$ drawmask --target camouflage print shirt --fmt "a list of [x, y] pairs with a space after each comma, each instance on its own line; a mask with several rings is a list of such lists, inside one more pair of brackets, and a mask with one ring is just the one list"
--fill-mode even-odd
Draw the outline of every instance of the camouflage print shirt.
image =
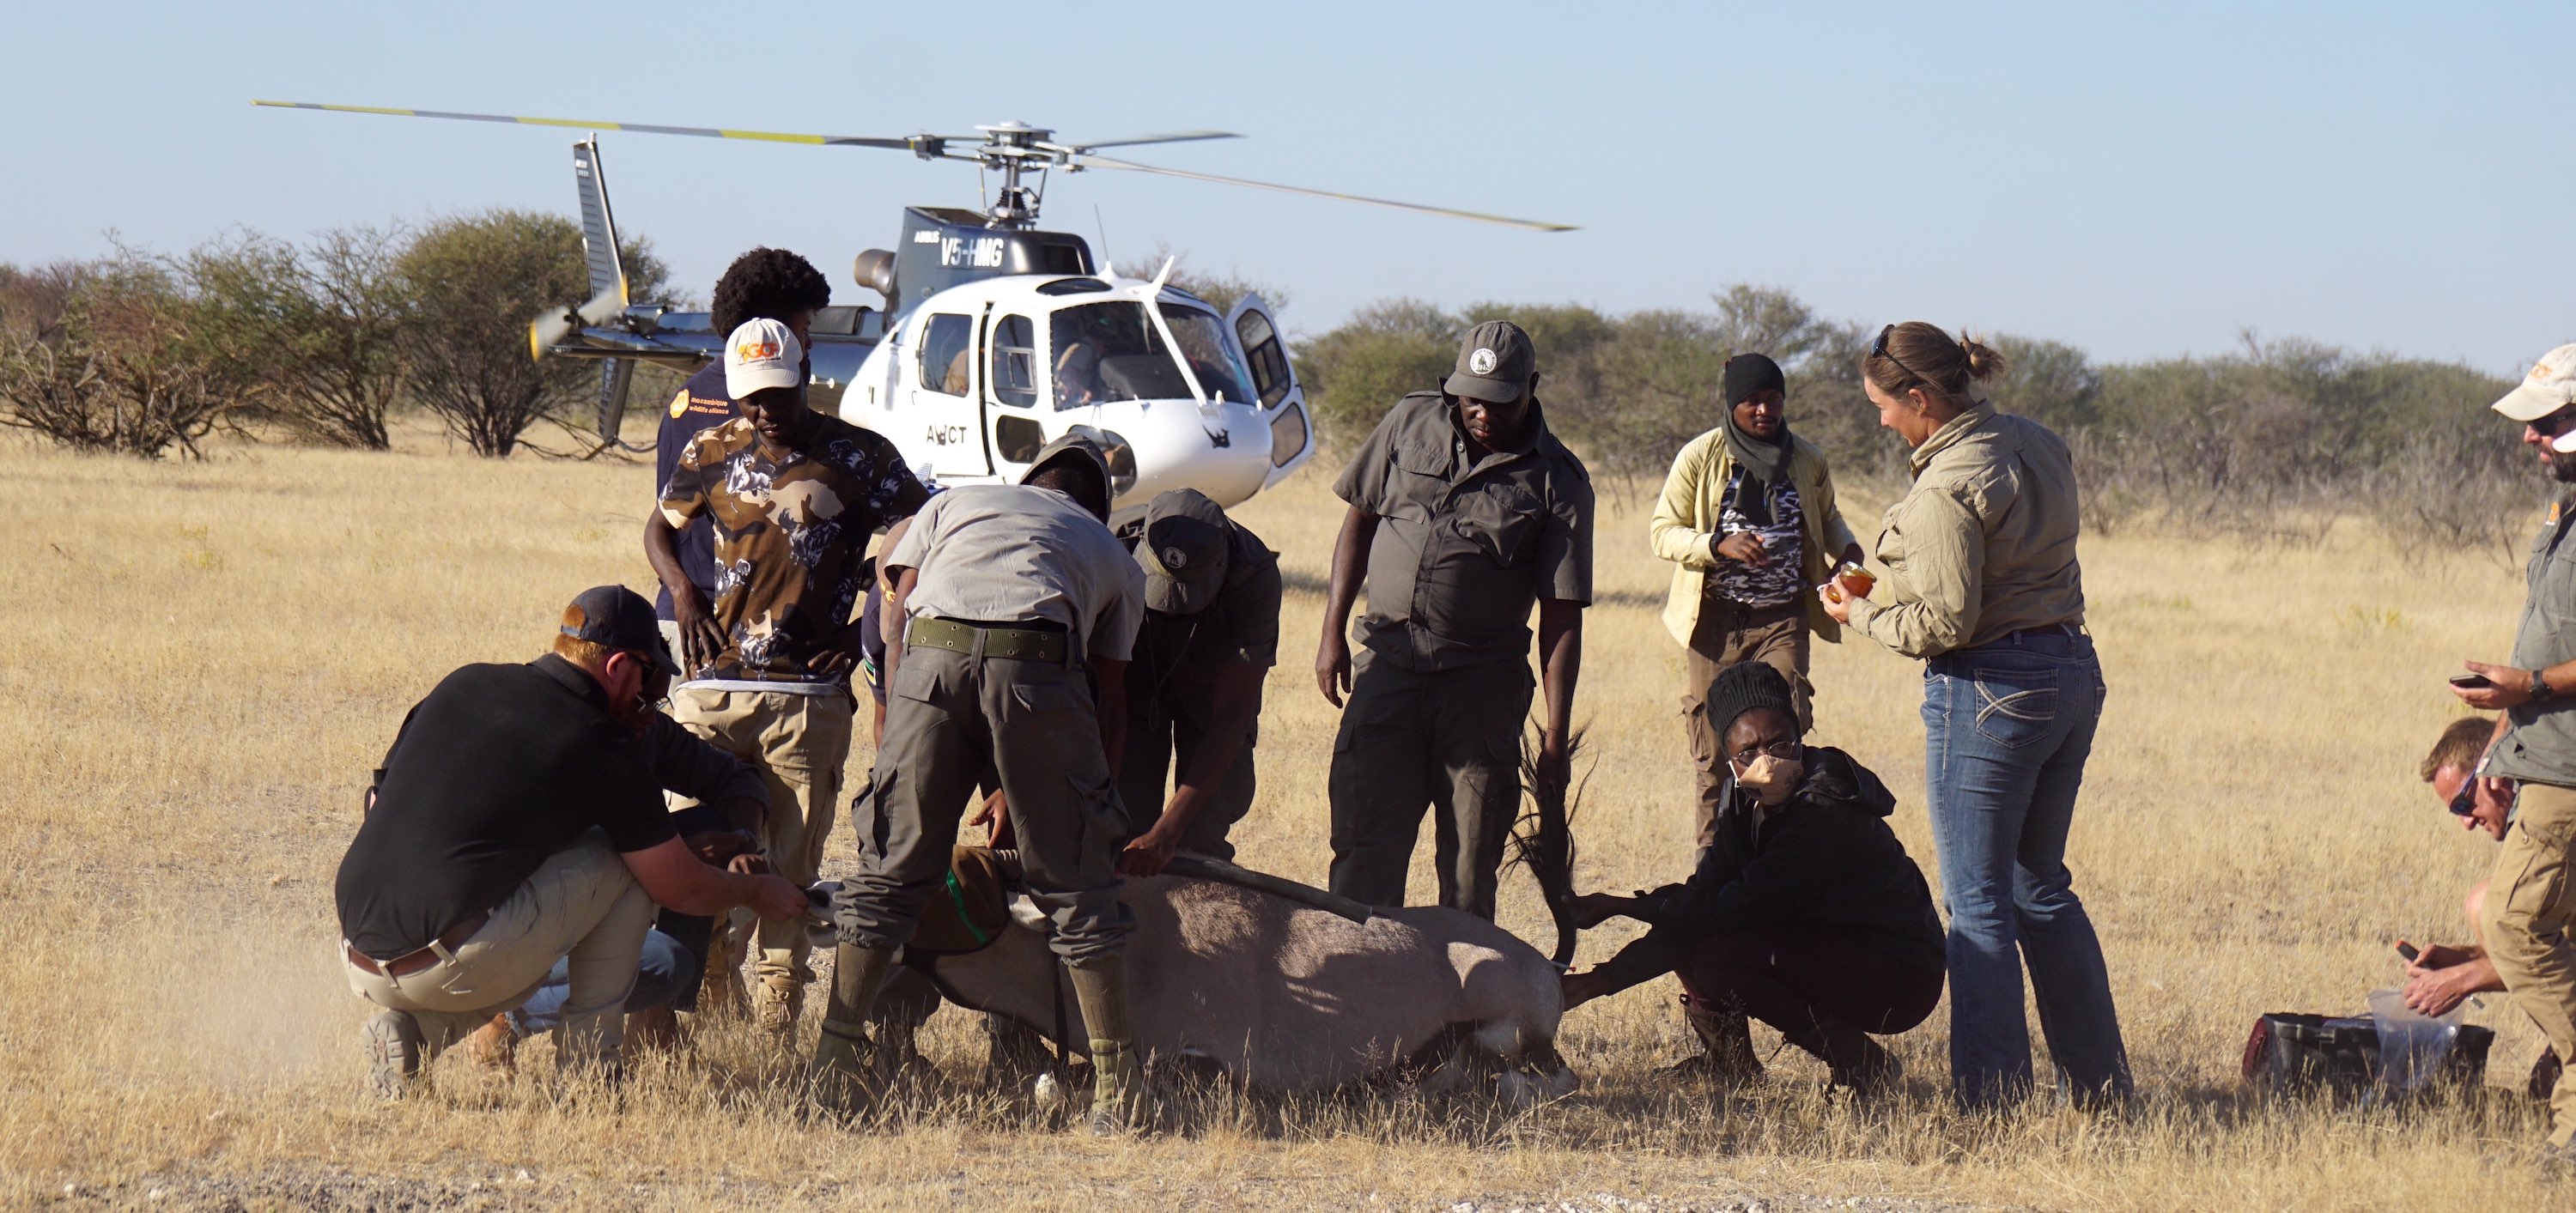
[[891, 443], [876, 434], [829, 416], [819, 416], [815, 434], [800, 447], [773, 461], [749, 419], [739, 418], [702, 431], [687, 443], [662, 494], [659, 509], [675, 529], [704, 514], [712, 520], [716, 579], [712, 616], [727, 638], [726, 649], [691, 678], [795, 683], [844, 682], [847, 674], [825, 679], [808, 672], [807, 662], [850, 621], [867, 574], [865, 547], [872, 532], [917, 510], [928, 495]]

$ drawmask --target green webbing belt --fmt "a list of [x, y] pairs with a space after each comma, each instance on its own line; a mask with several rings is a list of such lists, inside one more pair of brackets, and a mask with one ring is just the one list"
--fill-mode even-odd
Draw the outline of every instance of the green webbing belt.
[[961, 923], [978, 948], [988, 945], [993, 938], [976, 925], [970, 912], [961, 886], [953, 868], [946, 874], [944, 886]]

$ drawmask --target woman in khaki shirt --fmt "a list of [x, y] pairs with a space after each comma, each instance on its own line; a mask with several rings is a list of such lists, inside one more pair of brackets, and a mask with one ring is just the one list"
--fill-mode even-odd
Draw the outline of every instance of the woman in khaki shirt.
[[1912, 446], [1910, 492], [1887, 512], [1875, 552], [1888, 571], [1878, 601], [1824, 587], [1826, 612], [1900, 654], [1926, 661], [1927, 799], [1947, 908], [1953, 1095], [1964, 1108], [1993, 1107], [2025, 1096], [2034, 1084], [2021, 978], [2027, 961], [2047, 1042], [2068, 1094], [2082, 1103], [2127, 1096], [2132, 1084], [2101, 948], [2062, 858], [2105, 690], [2093, 643], [2083, 626], [2077, 486], [2065, 443], [2046, 428], [1974, 397], [1973, 386], [2003, 369], [1996, 351], [1919, 321], [1884, 328], [1862, 361], [1865, 389], [1885, 425]]

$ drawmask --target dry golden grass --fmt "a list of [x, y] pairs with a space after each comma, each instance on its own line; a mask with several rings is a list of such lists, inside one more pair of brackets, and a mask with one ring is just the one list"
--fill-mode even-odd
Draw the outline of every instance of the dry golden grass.
[[[2462, 655], [2502, 653], [2520, 591], [2513, 571], [2492, 563], [2403, 561], [2351, 530], [2316, 551], [2261, 552], [2151, 537], [2087, 540], [2088, 590], [2113, 692], [2070, 858], [2105, 941], [2145, 1103], [2118, 1121], [2039, 1109], [1992, 1124], [1957, 1120], [1939, 1097], [1946, 1011], [1896, 1044], [1912, 1073], [1903, 1100], [1857, 1113], [1814, 1096], [1821, 1068], [1784, 1052], [1769, 1091], [1720, 1106], [1650, 1076], [1686, 1051], [1668, 979], [1571, 1014], [1562, 1043], [1586, 1084], [1569, 1102], [1527, 1113], [1374, 1099], [1277, 1105], [1214, 1100], [1193, 1137], [1108, 1144], [1056, 1134], [989, 1099], [928, 1092], [870, 1129], [805, 1123], [779, 1083], [787, 1060], [739, 1032], [707, 1031], [686, 1058], [643, 1062], [622, 1103], [551, 1089], [540, 1047], [516, 1080], [481, 1081], [451, 1058], [435, 1096], [388, 1108], [361, 1097], [354, 1027], [365, 1015], [335, 964], [330, 883], [370, 768], [408, 705], [454, 664], [533, 655], [562, 601], [585, 584], [649, 581], [637, 542], [650, 474], [633, 465], [474, 461], [415, 431], [394, 455], [234, 447], [206, 464], [145, 465], [5, 444], [0, 602], [0, 905], [13, 932], [0, 954], [0, 1205], [77, 1193], [112, 1202], [395, 1202], [664, 1207], [790, 1201], [840, 1206], [1218, 1204], [1424, 1207], [1607, 1193], [1672, 1203], [1891, 1196], [2060, 1208], [2542, 1207], [2569, 1199], [2522, 1162], [2542, 1123], [2536, 1108], [2500, 1095], [2405, 1111], [2257, 1105], [2237, 1092], [2236, 1051], [2258, 1011], [2351, 1009], [2397, 974], [2390, 938], [2455, 938], [2458, 896], [2481, 873], [2489, 848], [2452, 830], [2412, 770], [2452, 707], [2438, 680]], [[1675, 713], [1679, 658], [1655, 617], [1665, 579], [1634, 511], [1604, 513], [1580, 713], [1592, 724], [1594, 772], [1580, 825], [1586, 886], [1622, 890], [1684, 874], [1690, 781]], [[1239, 514], [1283, 553], [1292, 592], [1260, 750], [1264, 801], [1238, 835], [1245, 863], [1320, 883], [1326, 867], [1323, 780], [1333, 722], [1307, 673], [1335, 507], [1313, 471]], [[1928, 869], [1915, 666], [1861, 643], [1819, 652], [1821, 736], [1877, 766], [1904, 800], [1894, 824]], [[972, 1073], [981, 1038], [959, 1014], [942, 1014], [928, 1048], [952, 1074]], [[1545, 940], [1534, 891], [1511, 883], [1505, 924]], [[1606, 931], [1586, 940], [1587, 963], [1621, 941]]]

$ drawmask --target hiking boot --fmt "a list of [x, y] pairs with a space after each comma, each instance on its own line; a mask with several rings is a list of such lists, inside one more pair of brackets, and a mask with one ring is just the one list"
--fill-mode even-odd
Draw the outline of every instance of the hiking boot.
[[628, 1014], [625, 1021], [626, 1046], [630, 1049], [661, 1051], [675, 1051], [681, 1047], [683, 1041], [676, 1011], [666, 1006]]
[[774, 982], [764, 981], [759, 987], [754, 1000], [754, 1016], [756, 1025], [763, 1031], [774, 1036], [785, 1037], [792, 1034], [801, 1014], [804, 992], [803, 985], [792, 981]]
[[1113, 953], [1068, 966], [1072, 984], [1088, 1035], [1089, 1052], [1095, 1071], [1094, 1098], [1087, 1122], [1093, 1136], [1115, 1136], [1163, 1131], [1166, 1112], [1147, 1087], [1129, 1026], [1128, 997], [1122, 957]]
[[518, 1035], [507, 1012], [498, 1015], [466, 1036], [461, 1043], [469, 1062], [478, 1069], [495, 1075], [505, 1075], [513, 1072]]
[[424, 1052], [423, 1035], [417, 1021], [410, 1013], [397, 1010], [383, 1010], [362, 1027], [362, 1046], [367, 1058], [369, 1087], [379, 1098], [390, 1101], [402, 1099], [421, 1073]]
[[1703, 1048], [1702, 1053], [1661, 1068], [1658, 1075], [1677, 1080], [1709, 1082], [1729, 1086], [1747, 1086], [1760, 1083], [1767, 1076], [1750, 1040], [1749, 1020], [1740, 1012], [1709, 1011], [1685, 997], [1681, 1002], [1687, 1023]]
[[1830, 1088], [1845, 1090], [1857, 1098], [1872, 1098], [1893, 1090], [1902, 1075], [1902, 1067], [1891, 1054], [1859, 1028], [1839, 1020], [1829, 1020], [1783, 1032], [1783, 1039], [1828, 1063]]

